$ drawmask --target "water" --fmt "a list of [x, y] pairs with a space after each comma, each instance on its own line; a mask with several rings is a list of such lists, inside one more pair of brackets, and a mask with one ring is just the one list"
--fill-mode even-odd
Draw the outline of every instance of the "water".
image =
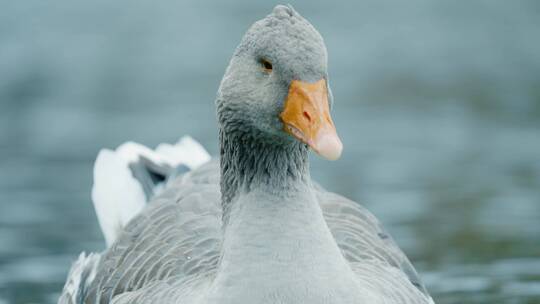
[[[402, 2], [358, 1], [316, 3], [292, 0], [292, 4], [320, 30], [328, 46], [331, 82], [336, 101], [334, 119], [346, 148], [340, 161], [330, 163], [313, 157], [313, 175], [328, 188], [361, 202], [379, 217], [416, 266], [437, 303], [540, 303], [540, 39], [540, 5], [535, 1]], [[0, 303], [55, 303], [69, 266], [80, 251], [100, 251], [104, 245], [90, 201], [92, 163], [100, 147], [114, 147], [129, 139], [151, 146], [175, 140], [183, 134], [191, 134], [215, 154], [217, 146], [213, 98], [232, 51], [249, 25], [269, 12], [273, 5], [241, 1], [214, 4], [206, 1], [175, 2], [109, 1], [76, 2], [64, 0], [51, 3], [33, 0], [3, 2], [0, 18]]]

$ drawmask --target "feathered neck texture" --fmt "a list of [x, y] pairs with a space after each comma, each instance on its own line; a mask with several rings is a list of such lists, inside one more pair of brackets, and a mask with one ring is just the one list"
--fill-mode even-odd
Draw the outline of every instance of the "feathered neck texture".
[[273, 138], [267, 134], [250, 128], [245, 130], [241, 128], [228, 128], [226, 121], [220, 128], [220, 148], [221, 185], [223, 217], [224, 224], [227, 224], [230, 210], [235, 198], [239, 193], [247, 193], [254, 189], [261, 190], [276, 196], [285, 196], [288, 192], [296, 189], [300, 186], [305, 186], [310, 180], [309, 174], [308, 149], [305, 145], [295, 140], [281, 140]]

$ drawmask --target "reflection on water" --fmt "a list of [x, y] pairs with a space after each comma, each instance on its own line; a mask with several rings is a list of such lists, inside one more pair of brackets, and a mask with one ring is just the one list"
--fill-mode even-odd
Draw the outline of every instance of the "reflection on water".
[[[437, 303], [540, 303], [540, 88], [540, 40], [532, 38], [540, 31], [540, 5], [536, 2], [479, 1], [459, 2], [389, 2], [351, 0], [336, 4], [316, 4], [306, 1], [293, 1], [293, 5], [319, 28], [328, 45], [331, 81], [336, 101], [334, 118], [345, 145], [343, 159], [332, 163], [313, 158], [313, 175], [328, 188], [362, 202], [379, 217], [414, 262]], [[140, 3], [101, 0], [88, 3], [65, 1], [57, 8], [35, 0], [4, 3], [0, 17], [0, 303], [55, 303], [69, 265], [81, 250], [100, 251], [104, 245], [90, 201], [92, 162], [100, 147], [113, 147], [129, 139], [153, 146], [162, 141], [173, 141], [186, 132], [198, 139], [214, 154], [217, 148], [213, 98], [228, 59], [247, 26], [271, 10], [272, 5], [239, 0], [225, 4], [194, 2], [190, 5], [167, 1]]]

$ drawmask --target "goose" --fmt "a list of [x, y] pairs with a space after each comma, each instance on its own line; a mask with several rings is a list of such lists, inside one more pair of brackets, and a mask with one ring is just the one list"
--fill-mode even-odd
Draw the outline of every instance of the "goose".
[[154, 150], [135, 143], [127, 143], [114, 150], [101, 150], [95, 164], [92, 198], [108, 247], [101, 253], [82, 253], [69, 272], [59, 303], [138, 303], [219, 304], [268, 303], [293, 304], [354, 303], [434, 303], [412, 264], [373, 215], [358, 203], [326, 190], [311, 179], [308, 158], [309, 149], [329, 160], [339, 159], [343, 147], [330, 114], [333, 102], [328, 80], [326, 48], [322, 37], [312, 25], [290, 6], [277, 5], [271, 13], [251, 26], [236, 49], [219, 87], [216, 102], [219, 131], [219, 159], [212, 159], [200, 144], [188, 136], [176, 143], [160, 145]]

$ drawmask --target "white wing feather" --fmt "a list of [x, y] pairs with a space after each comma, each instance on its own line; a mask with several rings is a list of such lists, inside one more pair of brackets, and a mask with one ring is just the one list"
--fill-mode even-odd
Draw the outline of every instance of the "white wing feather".
[[143, 209], [147, 201], [143, 188], [130, 169], [130, 164], [137, 162], [143, 157], [156, 164], [167, 165], [173, 169], [183, 164], [190, 169], [194, 169], [210, 160], [210, 154], [196, 141], [188, 136], [184, 136], [175, 145], [161, 144], [154, 150], [133, 142], [124, 143], [115, 150], [102, 149], [99, 153], [94, 166], [94, 182], [92, 190], [92, 199], [101, 228], [108, 247], [113, 243], [124, 226]]
[[97, 266], [100, 258], [100, 254], [91, 253], [88, 255], [82, 252], [76, 262], [72, 266], [68, 274], [68, 278], [65, 284], [60, 298], [58, 302], [60, 304], [78, 304], [83, 302], [84, 295], [96, 275]]

